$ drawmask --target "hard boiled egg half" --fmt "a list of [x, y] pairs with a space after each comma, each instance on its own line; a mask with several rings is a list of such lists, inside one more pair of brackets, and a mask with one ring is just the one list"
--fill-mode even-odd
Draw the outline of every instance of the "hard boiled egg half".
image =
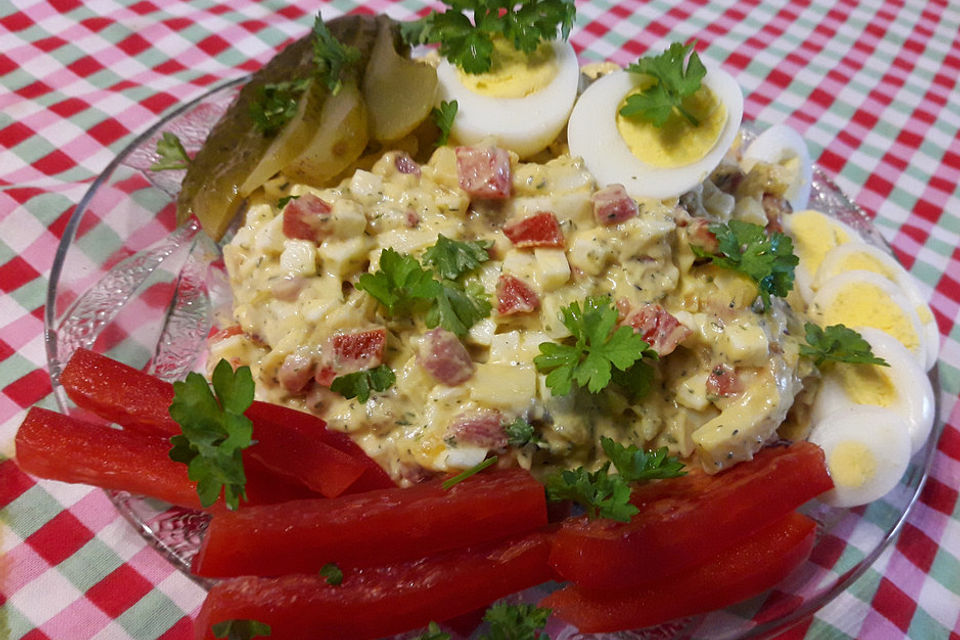
[[513, 151], [524, 159], [546, 148], [562, 130], [576, 98], [580, 72], [574, 48], [568, 42], [556, 41], [542, 44], [535, 52], [529, 55], [515, 49], [511, 43], [503, 39], [495, 39], [491, 70], [480, 74], [468, 74], [446, 60], [440, 61], [437, 71], [440, 86], [439, 99], [446, 102], [457, 100], [458, 109], [451, 131], [451, 138], [460, 143], [473, 145], [492, 138], [497, 146]]
[[714, 170], [735, 139], [742, 121], [743, 99], [741, 90], [732, 76], [718, 67], [704, 62], [707, 71], [699, 91], [688, 98], [684, 108], [693, 113], [700, 124], [695, 126], [675, 112], [660, 128], [639, 119], [626, 117], [619, 113], [628, 96], [649, 87], [651, 78], [621, 70], [602, 77], [588, 87], [578, 100], [570, 116], [567, 131], [570, 155], [582, 157], [587, 168], [595, 177], [600, 185], [621, 184], [632, 197], [662, 199], [677, 197], [699, 184]]

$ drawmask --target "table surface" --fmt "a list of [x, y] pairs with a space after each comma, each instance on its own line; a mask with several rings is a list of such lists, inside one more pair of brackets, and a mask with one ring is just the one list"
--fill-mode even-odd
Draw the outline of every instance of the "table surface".
[[[13, 0], [0, 6], [0, 484], [0, 637], [61, 640], [188, 638], [204, 591], [155, 553], [116, 512], [100, 490], [35, 480], [19, 472], [12, 459], [14, 433], [29, 405], [52, 405], [43, 339], [43, 304], [53, 255], [68, 218], [92, 181], [129, 141], [177, 103], [193, 98], [220, 82], [255, 70], [286, 42], [305, 33], [321, 3], [237, 0]], [[943, 337], [940, 368], [942, 417], [946, 424], [930, 478], [899, 539], [847, 592], [787, 635], [793, 638], [960, 638], [960, 411], [955, 410], [960, 384], [960, 137], [960, 8], [950, 0], [922, 2], [916, 0], [682, 1], [580, 1], [572, 41], [584, 60], [609, 58], [623, 65], [663, 41], [697, 39], [702, 54], [733, 73], [746, 93], [745, 117], [766, 125], [785, 121], [804, 134], [814, 159], [865, 209], [927, 294]], [[422, 0], [371, 1], [362, 6], [406, 19], [424, 7]], [[322, 6], [325, 17], [356, 10], [359, 2], [340, 0]]]

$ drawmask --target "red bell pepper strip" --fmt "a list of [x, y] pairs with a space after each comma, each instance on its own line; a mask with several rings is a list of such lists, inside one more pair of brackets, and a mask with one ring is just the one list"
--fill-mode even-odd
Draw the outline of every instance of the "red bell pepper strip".
[[[158, 499], [175, 505], [201, 510], [195, 482], [189, 480], [186, 465], [169, 459], [170, 442], [166, 439], [88, 423], [38, 407], [32, 407], [16, 435], [16, 460], [23, 471], [39, 477], [67, 482], [88, 484], [111, 490], [121, 490]], [[257, 464], [245, 464], [247, 501], [241, 503], [243, 509], [248, 504], [267, 504], [317, 496], [303, 487], [277, 478]]]
[[634, 489], [631, 500], [640, 510], [628, 524], [603, 519], [589, 520], [585, 517], [567, 520], [555, 537], [550, 561], [562, 577], [584, 587], [595, 589], [616, 589], [637, 586], [705, 560], [765, 525], [783, 516], [833, 486], [825, 465], [823, 452], [816, 444], [801, 442], [788, 447], [769, 447], [762, 450], [753, 459], [714, 476], [695, 471], [683, 477], [643, 485]]
[[[707, 562], [642, 587], [612, 591], [590, 591], [581, 587], [571, 586], [550, 594], [540, 604], [552, 609], [555, 616], [577, 627], [581, 633], [610, 632], [647, 627], [678, 618], [706, 612], [733, 604], [763, 592], [785, 579], [789, 573], [807, 558], [814, 544], [816, 524], [813, 520], [797, 513], [792, 513], [769, 524], [738, 544], [718, 554]], [[705, 540], [712, 534], [708, 529], [700, 533]]]
[[509, 469], [475, 475], [444, 491], [439, 480], [409, 487], [381, 490], [324, 500], [307, 500], [277, 508], [263, 507], [216, 515], [211, 522], [191, 568], [197, 576], [224, 577], [246, 575], [269, 576], [317, 571], [330, 561], [342, 567], [362, 567], [410, 560], [443, 550], [488, 542], [541, 527], [547, 523], [545, 497], [542, 485], [526, 470]]
[[335, 639], [367, 640], [386, 637], [471, 611], [509, 594], [550, 580], [553, 576], [547, 563], [549, 533], [535, 532], [495, 543], [450, 551], [421, 559], [358, 571], [344, 571], [344, 579], [339, 586], [331, 586], [319, 575], [286, 575], [279, 578], [242, 577], [219, 582], [209, 592], [195, 624], [195, 639], [212, 639], [211, 625], [234, 619], [256, 620], [271, 626], [270, 640]]
[[[342, 440], [336, 436], [329, 437], [341, 446], [327, 444], [328, 433], [322, 420], [303, 413], [255, 401], [246, 414], [254, 423], [254, 439], [258, 442], [248, 449], [248, 454], [276, 473], [297, 479], [311, 489], [329, 497], [340, 495], [364, 475], [364, 486], [380, 486], [390, 479], [382, 469], [380, 476], [370, 468], [377, 465], [357, 445], [352, 451], [343, 451]], [[180, 434], [180, 427], [168, 414], [174, 395], [172, 384], [90, 350], [78, 349], [62, 371], [60, 381], [69, 396], [77, 405], [126, 428], [165, 437]], [[289, 415], [297, 413], [294, 422]]]

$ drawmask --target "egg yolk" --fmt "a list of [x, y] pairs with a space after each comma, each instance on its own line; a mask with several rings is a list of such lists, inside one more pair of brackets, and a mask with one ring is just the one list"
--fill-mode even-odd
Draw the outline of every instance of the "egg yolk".
[[836, 363], [834, 373], [840, 377], [841, 383], [847, 397], [855, 403], [863, 405], [872, 405], [884, 407], [890, 406], [896, 399], [898, 395], [896, 387], [891, 379], [884, 371], [885, 367], [874, 365]]
[[853, 441], [845, 441], [836, 445], [830, 453], [828, 464], [831, 476], [836, 485], [846, 487], [861, 487], [876, 475], [877, 461], [870, 449], [861, 442]]
[[514, 48], [512, 43], [502, 38], [494, 38], [494, 50], [491, 55], [492, 63], [489, 71], [478, 74], [468, 74], [458, 68], [458, 74], [461, 82], [468, 90], [481, 95], [497, 98], [523, 98], [541, 90], [551, 83], [559, 71], [559, 65], [553, 47], [548, 43], [541, 44], [533, 53], [527, 54]]
[[858, 282], [846, 287], [836, 295], [828, 307], [820, 310], [823, 326], [842, 324], [849, 327], [864, 326], [877, 328], [897, 338], [908, 350], [917, 351], [919, 344], [919, 338], [908, 315], [896, 304], [888, 296], [881, 288], [862, 282]]
[[839, 267], [840, 271], [859, 270], [865, 270], [877, 273], [892, 281], [895, 281], [895, 275], [884, 265], [878, 260], [867, 253], [863, 252], [852, 253], [845, 257]]
[[825, 215], [813, 210], [809, 210], [791, 215], [791, 231], [796, 241], [794, 248], [795, 253], [808, 271], [812, 274], [818, 269], [826, 253], [831, 249], [849, 241], [847, 233], [840, 227], [831, 223]]
[[630, 96], [646, 89], [649, 85], [639, 84], [636, 89], [626, 96], [618, 108], [617, 125], [620, 134], [633, 155], [648, 165], [660, 168], [673, 168], [685, 166], [702, 159], [715, 145], [721, 134], [727, 118], [726, 107], [708, 87], [704, 86], [684, 101], [684, 107], [699, 123], [696, 127], [685, 117], [675, 113], [660, 128], [641, 119], [624, 117], [619, 112]]

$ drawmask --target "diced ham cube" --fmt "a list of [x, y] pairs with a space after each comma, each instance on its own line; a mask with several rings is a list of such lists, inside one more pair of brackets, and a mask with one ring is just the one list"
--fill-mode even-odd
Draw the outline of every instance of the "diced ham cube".
[[510, 157], [507, 151], [496, 147], [481, 149], [470, 147], [456, 147], [459, 186], [473, 198], [484, 199], [508, 199], [512, 193], [512, 177]]
[[476, 410], [458, 415], [449, 428], [447, 433], [459, 443], [472, 445], [489, 449], [504, 449], [508, 443], [508, 438], [503, 426], [503, 419], [499, 411], [493, 410]]
[[283, 211], [283, 233], [288, 238], [318, 242], [331, 233], [331, 208], [329, 204], [315, 195], [307, 193], [287, 203]]
[[328, 340], [324, 348], [324, 361], [317, 370], [315, 378], [318, 383], [324, 386], [329, 386], [336, 377], [376, 367], [383, 363], [383, 357], [386, 341], [386, 328], [380, 328], [357, 332], [336, 334]]
[[707, 379], [706, 388], [708, 395], [718, 397], [728, 397], [737, 395], [744, 390], [742, 382], [736, 373], [734, 368], [724, 363], [722, 363], [714, 367]]
[[436, 328], [426, 333], [418, 355], [418, 362], [433, 377], [438, 381], [449, 386], [456, 386], [466, 381], [473, 375], [474, 365], [469, 353], [456, 335], [449, 331], [441, 328]]
[[605, 226], [614, 225], [638, 215], [639, 211], [637, 203], [627, 193], [624, 187], [619, 184], [613, 184], [597, 191], [590, 197], [593, 203], [595, 217], [598, 223]]
[[504, 227], [503, 231], [515, 246], [523, 248], [530, 247], [541, 247], [564, 248], [564, 237], [558, 220], [554, 214], [549, 212], [539, 212], [534, 215]]
[[278, 381], [282, 387], [292, 394], [302, 392], [314, 375], [316, 363], [312, 355], [299, 352], [293, 352], [286, 356], [278, 372]]
[[668, 355], [693, 332], [683, 325], [671, 314], [658, 304], [647, 304], [632, 313], [626, 319], [625, 324], [633, 327], [654, 350], [661, 356]]
[[498, 304], [497, 310], [500, 315], [509, 315], [519, 313], [532, 312], [540, 307], [540, 299], [536, 292], [522, 280], [512, 275], [506, 274], [499, 277], [496, 289]]
[[394, 164], [399, 173], [415, 175], [419, 177], [421, 174], [421, 170], [419, 164], [412, 159], [406, 152], [399, 152], [395, 155]]

